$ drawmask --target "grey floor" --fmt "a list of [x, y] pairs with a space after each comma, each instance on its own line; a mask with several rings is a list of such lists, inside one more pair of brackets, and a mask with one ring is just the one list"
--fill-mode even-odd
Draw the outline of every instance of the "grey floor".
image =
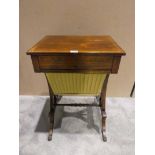
[[[106, 103], [107, 101], [107, 134], [108, 140], [106, 143], [102, 141], [100, 130], [101, 128], [101, 119], [99, 107], [57, 107], [55, 114], [55, 122], [54, 127], [53, 140], [49, 142], [47, 141], [48, 121], [47, 117], [49, 109], [49, 98], [44, 96], [20, 96], [20, 127], [19, 131], [20, 137], [20, 144], [19, 148], [20, 152], [20, 155], [134, 155], [134, 131], [135, 133], [134, 124], [134, 98], [107, 98]], [[88, 103], [94, 102], [94, 98], [83, 98], [73, 97], [69, 98], [65, 96], [61, 101], [61, 103], [77, 102]]]

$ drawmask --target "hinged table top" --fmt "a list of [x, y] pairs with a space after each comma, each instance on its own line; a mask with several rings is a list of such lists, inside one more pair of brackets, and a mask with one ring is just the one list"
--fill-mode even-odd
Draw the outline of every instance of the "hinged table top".
[[116, 42], [109, 36], [46, 36], [31, 48], [28, 50], [27, 54], [33, 55], [38, 54], [44, 54], [49, 53], [47, 54], [54, 53], [70, 53], [74, 52], [79, 53], [97, 53], [110, 54], [121, 55], [125, 55], [125, 53], [122, 48], [118, 46]]

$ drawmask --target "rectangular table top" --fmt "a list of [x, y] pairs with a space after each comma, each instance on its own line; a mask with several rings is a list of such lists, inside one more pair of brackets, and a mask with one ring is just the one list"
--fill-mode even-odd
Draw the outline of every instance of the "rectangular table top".
[[111, 36], [69, 36], [52, 36], [48, 35], [50, 36], [46, 36], [42, 39], [36, 44], [31, 48], [28, 50], [27, 54], [33, 55], [40, 54], [48, 54], [53, 53], [51, 54], [58, 53], [56, 54], [65, 53], [83, 53], [93, 53], [108, 54], [121, 55], [125, 55], [125, 53], [123, 49], [113, 40]]

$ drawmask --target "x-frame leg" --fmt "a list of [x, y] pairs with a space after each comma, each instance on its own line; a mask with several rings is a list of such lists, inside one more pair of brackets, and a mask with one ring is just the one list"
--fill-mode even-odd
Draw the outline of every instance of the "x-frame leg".
[[[100, 96], [96, 98], [99, 100], [99, 104], [101, 111], [101, 117], [102, 119], [101, 124], [102, 122], [101, 129], [102, 137], [103, 141], [107, 142], [106, 131], [106, 108], [105, 104], [106, 100], [106, 92], [107, 86], [109, 75], [110, 74], [107, 74], [104, 82], [103, 85]], [[49, 120], [49, 125], [48, 140], [51, 141], [52, 139], [53, 130], [54, 126], [54, 116], [55, 110], [57, 103], [58, 100], [60, 100], [61, 96], [58, 96], [54, 95], [54, 94], [49, 84], [48, 80], [47, 79], [49, 89], [50, 99], [50, 105]], [[82, 106], [82, 104], [79, 105]]]

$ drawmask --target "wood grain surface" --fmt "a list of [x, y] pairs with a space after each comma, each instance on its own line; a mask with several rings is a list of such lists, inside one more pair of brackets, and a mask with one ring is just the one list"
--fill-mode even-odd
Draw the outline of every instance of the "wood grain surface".
[[31, 48], [28, 50], [27, 54], [32, 54], [43, 53], [41, 54], [48, 53], [70, 53], [71, 50], [76, 50], [80, 53], [101, 53], [114, 54], [125, 55], [125, 53], [122, 48], [118, 46], [116, 42], [109, 36], [46, 36]]
[[[45, 36], [44, 38], [31, 48], [30, 49], [30, 50], [26, 53], [31, 55], [33, 65], [35, 73], [36, 72], [45, 72], [43, 73], [50, 72], [92, 72], [117, 73], [122, 55], [125, 55], [125, 53], [116, 43], [110, 36]], [[75, 50], [75, 53], [70, 52]]]

